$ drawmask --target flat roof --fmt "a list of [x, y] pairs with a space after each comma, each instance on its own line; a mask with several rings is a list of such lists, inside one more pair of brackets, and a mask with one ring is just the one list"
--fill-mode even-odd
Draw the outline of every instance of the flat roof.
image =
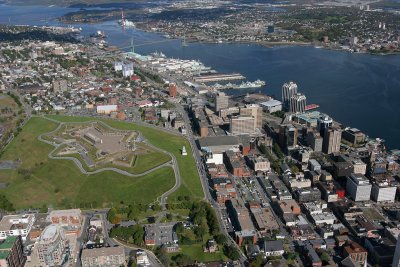
[[8, 231], [12, 229], [13, 228], [23, 229], [27, 227], [27, 223], [20, 222], [16, 222], [19, 220], [23, 220], [27, 219], [29, 220], [33, 217], [34, 219], [34, 215], [32, 214], [28, 214], [26, 215], [10, 215], [4, 216], [0, 222], [0, 231]]
[[267, 107], [272, 107], [282, 105], [282, 102], [274, 99], [260, 103], [260, 105]]
[[200, 147], [219, 146], [238, 145], [240, 142], [238, 137], [234, 136], [217, 136], [213, 137], [208, 137], [200, 139], [199, 140]]
[[82, 259], [87, 258], [97, 257], [104, 256], [121, 255], [125, 256], [124, 248], [121, 246], [117, 246], [119, 247], [107, 247], [90, 249], [86, 249], [82, 250], [82, 254], [81, 257]]

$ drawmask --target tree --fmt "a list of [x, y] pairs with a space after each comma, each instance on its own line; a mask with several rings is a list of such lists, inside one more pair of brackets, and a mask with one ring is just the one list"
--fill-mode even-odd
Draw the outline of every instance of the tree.
[[228, 239], [224, 234], [219, 234], [214, 237], [216, 242], [221, 245], [225, 245], [227, 243]]
[[107, 220], [111, 222], [113, 224], [119, 224], [121, 222], [121, 218], [116, 208], [112, 208], [108, 211], [107, 216]]
[[321, 253], [320, 258], [323, 263], [328, 263], [330, 259], [329, 255], [325, 251]]
[[230, 259], [234, 261], [238, 260], [240, 258], [240, 254], [236, 247], [235, 247], [232, 245], [225, 245], [223, 251], [226, 256]]
[[40, 213], [47, 213], [48, 209], [46, 204], [43, 204], [41, 208], [40, 209]]
[[167, 255], [166, 249], [163, 247], [157, 247], [155, 254], [157, 257], [161, 262], [164, 266], [169, 266], [170, 264], [170, 259]]
[[259, 267], [263, 265], [263, 257], [261, 254], [259, 255], [254, 259], [251, 262], [249, 266], [250, 267]]
[[174, 229], [177, 234], [180, 234], [184, 232], [184, 227], [183, 223], [180, 222], [178, 223], [173, 227], [176, 229]]
[[5, 195], [0, 195], [0, 210], [5, 211], [15, 211], [15, 210], [12, 203], [7, 199]]
[[181, 266], [185, 266], [190, 265], [194, 263], [194, 261], [190, 256], [182, 254], [177, 254], [173, 259], [176, 263], [177, 265]]
[[284, 155], [281, 149], [277, 143], [273, 143], [273, 147], [272, 148], [274, 152], [277, 156], [278, 158], [283, 159], [284, 157]]

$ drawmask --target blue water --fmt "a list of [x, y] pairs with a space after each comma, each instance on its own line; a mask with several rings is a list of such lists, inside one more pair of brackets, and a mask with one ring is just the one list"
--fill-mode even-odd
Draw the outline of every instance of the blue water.
[[[164, 39], [161, 35], [134, 30], [123, 30], [114, 21], [105, 23], [85, 25], [73, 25], [83, 28], [83, 34], [90, 34], [97, 30], [104, 30], [108, 36], [109, 44], [121, 47], [128, 47], [133, 36], [137, 52], [145, 54], [156, 51], [160, 51], [171, 57], [177, 57], [187, 59], [198, 59], [220, 72], [239, 72], [246, 76], [248, 80], [261, 79], [267, 81], [267, 86], [262, 92], [280, 97], [280, 90], [283, 83], [293, 79], [298, 85], [300, 90], [306, 94], [308, 103], [315, 103], [321, 106], [320, 110], [327, 113], [346, 126], [356, 127], [373, 137], [380, 137], [386, 140], [386, 144], [391, 148], [400, 148], [400, 56], [376, 56], [364, 54], [358, 54], [307, 47], [279, 47], [267, 48], [255, 45], [235, 44], [191, 44], [187, 47], [182, 47], [179, 40]], [[55, 18], [65, 13], [76, 9], [53, 7], [17, 7], [0, 5], [0, 23], [8, 23], [10, 17], [11, 24], [47, 25], [59, 25]], [[247, 91], [234, 91], [231, 93], [243, 93]]]

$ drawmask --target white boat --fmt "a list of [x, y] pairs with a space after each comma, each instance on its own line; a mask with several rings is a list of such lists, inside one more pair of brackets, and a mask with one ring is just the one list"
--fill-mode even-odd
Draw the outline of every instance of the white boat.
[[259, 80], [257, 80], [253, 82], [246, 81], [248, 82], [243, 82], [240, 84], [236, 84], [228, 83], [224, 85], [222, 85], [218, 83], [216, 83], [210, 86], [214, 89], [220, 90], [233, 89], [239, 89], [254, 88], [258, 88], [262, 87], [266, 85], [265, 81], [262, 81], [258, 79]]
[[127, 19], [122, 19], [124, 20], [119, 20], [119, 24], [124, 27], [131, 28], [135, 27], [135, 26], [134, 22], [130, 21]]

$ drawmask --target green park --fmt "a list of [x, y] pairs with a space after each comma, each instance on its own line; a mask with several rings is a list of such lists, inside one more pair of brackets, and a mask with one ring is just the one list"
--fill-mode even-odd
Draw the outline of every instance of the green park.
[[[129, 159], [125, 165], [117, 165], [115, 158], [103, 165], [89, 166], [85, 165], [78, 152], [72, 156], [81, 162], [86, 172], [82, 172], [74, 161], [61, 158], [50, 158], [49, 154], [60, 152], [49, 142], [43, 142], [39, 137], [55, 143], [55, 136], [50, 134], [62, 126], [83, 123], [94, 122], [94, 118], [50, 115], [46, 118], [40, 117], [32, 117], [21, 131], [2, 152], [0, 160], [5, 160], [18, 162], [19, 166], [15, 169], [0, 170], [0, 192], [13, 204], [15, 209], [39, 208], [45, 205], [60, 208], [104, 208], [116, 206], [123, 204], [135, 204], [140, 203], [146, 205], [156, 202], [161, 195], [175, 186], [175, 175], [172, 167], [167, 165], [171, 158], [165, 151], [176, 158], [181, 178], [180, 187], [168, 196], [168, 202], [173, 202], [183, 198], [202, 199], [204, 195], [194, 160], [190, 152], [186, 157], [181, 155], [182, 147], [190, 148], [189, 142], [181, 136], [168, 133], [154, 128], [126, 122], [106, 119], [96, 119], [96, 121], [116, 130], [141, 134], [148, 144], [137, 144], [138, 150], [134, 153], [119, 158]], [[135, 175], [131, 176], [110, 169], [110, 166]]]

